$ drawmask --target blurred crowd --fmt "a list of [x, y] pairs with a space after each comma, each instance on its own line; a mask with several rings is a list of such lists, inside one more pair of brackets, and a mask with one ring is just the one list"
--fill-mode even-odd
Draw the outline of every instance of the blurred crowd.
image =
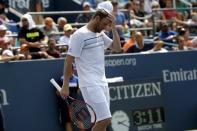
[[[186, 0], [187, 4], [179, 0], [169, 0], [125, 0], [125, 5], [119, 5], [119, 2], [115, 0], [111, 0], [113, 7], [113, 13], [116, 19], [116, 28], [120, 36], [122, 47], [122, 53], [142, 53], [144, 54], [158, 52], [164, 52], [186, 50], [195, 50], [197, 47], [197, 36], [196, 38], [197, 30], [197, 0]], [[33, 16], [27, 13], [22, 16], [19, 23], [11, 23], [7, 17], [4, 9], [5, 5], [0, 2], [0, 61], [20, 60], [43, 59], [53, 59], [63, 57], [65, 57], [69, 44], [69, 38], [80, 26], [85, 25], [91, 18], [93, 13], [96, 9], [98, 3], [103, 0], [87, 0], [82, 3], [84, 13], [79, 13], [74, 23], [69, 22], [66, 17], [60, 16], [57, 20], [50, 16], [38, 16], [43, 18], [42, 25], [38, 24]], [[108, 36], [113, 37], [110, 29], [105, 31]], [[107, 49], [106, 54], [114, 53]]]

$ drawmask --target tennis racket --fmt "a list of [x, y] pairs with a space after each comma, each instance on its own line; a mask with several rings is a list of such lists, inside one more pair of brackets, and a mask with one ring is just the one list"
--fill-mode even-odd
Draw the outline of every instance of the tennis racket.
[[[76, 125], [79, 129], [88, 129], [90, 128], [95, 124], [96, 120], [96, 115], [92, 107], [83, 101], [79, 100], [76, 99], [69, 96], [68, 96], [66, 100], [65, 100], [68, 105], [69, 109], [69, 113], [71, 118], [71, 120], [75, 126]], [[61, 88], [53, 78], [50, 81], [57, 90], [60, 91], [61, 89]]]

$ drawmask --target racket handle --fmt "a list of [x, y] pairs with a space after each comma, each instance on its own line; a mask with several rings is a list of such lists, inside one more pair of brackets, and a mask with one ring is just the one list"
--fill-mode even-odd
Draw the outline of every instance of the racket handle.
[[50, 81], [57, 90], [60, 91], [61, 89], [61, 88], [53, 78], [50, 80]]

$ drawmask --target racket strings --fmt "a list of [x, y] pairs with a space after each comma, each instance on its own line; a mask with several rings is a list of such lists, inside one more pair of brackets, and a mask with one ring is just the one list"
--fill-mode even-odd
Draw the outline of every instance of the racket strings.
[[92, 126], [91, 113], [90, 114], [91, 110], [86, 106], [88, 106], [87, 104], [78, 102], [73, 102], [71, 105], [71, 117], [72, 121], [76, 124], [78, 128], [85, 129], [87, 129], [91, 127]]

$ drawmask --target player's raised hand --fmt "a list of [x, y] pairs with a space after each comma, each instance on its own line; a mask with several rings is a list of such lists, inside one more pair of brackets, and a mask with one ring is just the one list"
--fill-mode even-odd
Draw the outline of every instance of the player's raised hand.
[[116, 28], [115, 17], [114, 15], [108, 15], [108, 18], [111, 22], [111, 28], [114, 29]]

